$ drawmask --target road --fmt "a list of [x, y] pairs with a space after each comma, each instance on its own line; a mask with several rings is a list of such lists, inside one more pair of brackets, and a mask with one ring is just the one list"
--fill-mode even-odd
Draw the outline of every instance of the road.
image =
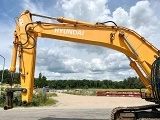
[[1, 108], [0, 111], [0, 120], [109, 120], [111, 111], [111, 109], [56, 109], [49, 107], [43, 107], [41, 108], [16, 108], [5, 111]]

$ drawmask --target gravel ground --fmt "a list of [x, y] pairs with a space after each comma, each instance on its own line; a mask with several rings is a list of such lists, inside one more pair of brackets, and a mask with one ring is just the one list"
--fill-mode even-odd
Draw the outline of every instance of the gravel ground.
[[115, 97], [99, 96], [84, 96], [74, 95], [59, 93], [57, 93], [58, 96], [53, 98], [59, 101], [55, 106], [56, 110], [58, 108], [69, 109], [67, 108], [76, 109], [107, 109], [118, 107], [136, 106], [143, 105], [153, 104], [153, 103], [145, 101], [144, 99], [133, 97]]
[[65, 94], [61, 93], [56, 93], [59, 95], [56, 97], [52, 97], [55, 99], [59, 101], [56, 105], [47, 107], [41, 107], [21, 108], [15, 108], [5, 111], [2, 109], [0, 109], [0, 120], [109, 120], [110, 118], [111, 110], [115, 107], [122, 106], [126, 106], [143, 105], [152, 104], [140, 98], [119, 97], [110, 97], [102, 96], [104, 97], [96, 96], [82, 96]]

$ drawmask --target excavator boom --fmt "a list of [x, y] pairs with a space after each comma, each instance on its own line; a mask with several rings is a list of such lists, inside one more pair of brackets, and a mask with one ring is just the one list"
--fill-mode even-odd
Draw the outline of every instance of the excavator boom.
[[[36, 58], [36, 49], [38, 37], [55, 39], [60, 40], [73, 42], [93, 45], [107, 47], [118, 51], [125, 54], [130, 61], [130, 65], [136, 72], [145, 86], [147, 90], [146, 95], [146, 99], [157, 103], [158, 98], [155, 100], [154, 94], [156, 90], [152, 88], [154, 85], [150, 83], [152, 65], [155, 60], [159, 57], [159, 50], [137, 33], [130, 29], [120, 26], [118, 26], [112, 21], [109, 21], [102, 23], [96, 23], [96, 24], [75, 20], [70, 19], [61, 17], [50, 17], [31, 13], [27, 10], [28, 11], [23, 12], [17, 20], [16, 25], [15, 31], [14, 36], [15, 34], [14, 40], [12, 57], [10, 71], [12, 75], [16, 71], [16, 67], [17, 59], [19, 59], [20, 80], [21, 88], [17, 89], [12, 88], [5, 90], [8, 94], [8, 99], [6, 109], [12, 108], [12, 99], [11, 95], [17, 90], [22, 92], [22, 103], [25, 104], [32, 102], [32, 98], [34, 82], [34, 77]], [[55, 20], [55, 22], [32, 21], [32, 17], [43, 17], [43, 18]], [[110, 22], [114, 25], [113, 26], [105, 25]]]

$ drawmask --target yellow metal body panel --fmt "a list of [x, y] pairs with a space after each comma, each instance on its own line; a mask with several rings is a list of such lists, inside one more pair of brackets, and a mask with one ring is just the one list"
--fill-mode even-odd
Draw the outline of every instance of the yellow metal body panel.
[[[142, 81], [147, 88], [151, 92], [150, 83], [149, 85], [148, 77], [150, 76], [151, 66], [156, 57], [153, 56], [158, 56], [158, 49], [153, 46], [136, 32], [127, 28], [118, 26], [108, 26], [101, 24], [94, 24], [81, 21], [67, 19], [60, 17], [56, 20], [63, 23], [54, 23], [32, 22], [32, 14], [28, 11], [26, 11], [18, 18], [15, 33], [15, 40], [17, 44], [14, 44], [12, 60], [11, 68], [11, 72], [15, 72], [15, 65], [16, 61], [17, 51], [18, 49], [19, 59], [19, 63], [21, 75], [21, 87], [27, 89], [27, 92], [22, 94], [22, 101], [31, 102], [32, 100], [33, 89], [34, 79], [34, 75], [36, 56], [36, 42], [37, 37], [41, 37], [55, 39], [68, 41], [86, 44], [101, 46], [113, 49], [123, 53], [134, 60], [134, 63], [131, 60], [131, 65], [132, 67], [142, 79]], [[126, 42], [121, 34], [124, 33], [124, 35], [127, 39], [132, 47], [134, 47], [135, 53], [131, 48]], [[142, 73], [139, 69], [135, 64], [137, 63], [142, 69]], [[143, 71], [146, 74], [146, 77], [142, 74]], [[30, 48], [32, 49], [25, 49]], [[134, 54], [137, 53], [138, 55]]]

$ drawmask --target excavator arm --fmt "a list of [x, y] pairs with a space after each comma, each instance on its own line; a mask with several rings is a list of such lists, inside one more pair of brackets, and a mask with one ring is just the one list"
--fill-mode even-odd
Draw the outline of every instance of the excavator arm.
[[[22, 91], [22, 100], [23, 104], [27, 104], [32, 102], [32, 98], [34, 82], [34, 75], [36, 59], [36, 49], [38, 37], [55, 39], [60, 40], [73, 42], [93, 45], [107, 47], [118, 51], [125, 54], [130, 61], [130, 65], [136, 72], [139, 76], [146, 88], [147, 88], [146, 97], [154, 101], [154, 98], [151, 84], [150, 83], [152, 64], [159, 56], [159, 50], [133, 30], [124, 27], [118, 26], [112, 21], [109, 21], [103, 23], [98, 23], [94, 24], [81, 21], [74, 20], [61, 17], [56, 18], [45, 16], [30, 13], [30, 11], [26, 10], [28, 11], [23, 12], [17, 20], [14, 35], [13, 50], [10, 71], [12, 75], [16, 70], [17, 58], [19, 62], [20, 80], [21, 88], [19, 89], [9, 88], [5, 91], [8, 93], [7, 102], [7, 106], [5, 106], [5, 109], [11, 108], [13, 107], [11, 97], [12, 93], [16, 91]], [[32, 21], [33, 17], [40, 17], [48, 19], [54, 20], [55, 22]], [[105, 25], [110, 22], [114, 25], [113, 26]]]

